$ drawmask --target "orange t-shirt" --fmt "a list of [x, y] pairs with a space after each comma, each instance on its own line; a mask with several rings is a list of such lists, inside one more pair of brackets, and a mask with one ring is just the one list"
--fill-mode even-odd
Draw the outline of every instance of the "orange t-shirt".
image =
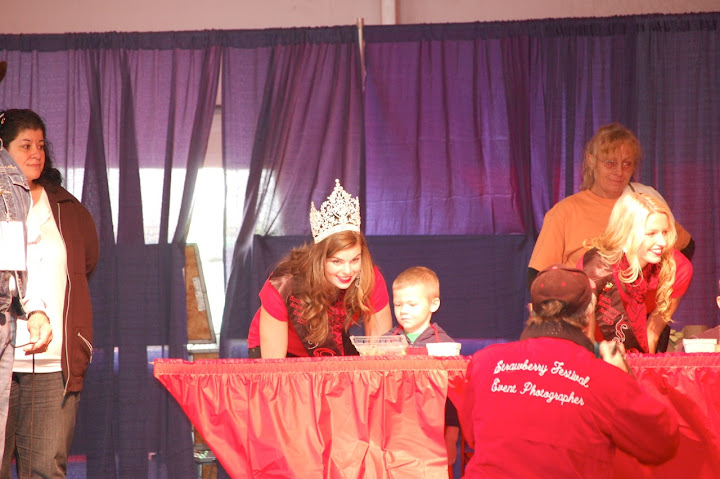
[[[574, 268], [582, 256], [588, 250], [583, 246], [584, 242], [600, 235], [606, 228], [613, 207], [617, 200], [602, 198], [587, 190], [583, 190], [560, 201], [546, 213], [541, 231], [535, 245], [528, 267], [540, 271], [556, 263], [563, 263]], [[690, 235], [677, 221], [676, 226], [678, 237], [675, 248], [680, 250], [686, 247], [690, 241]], [[650, 194], [664, 200], [658, 192], [650, 187], [636, 183], [631, 183], [635, 191]]]

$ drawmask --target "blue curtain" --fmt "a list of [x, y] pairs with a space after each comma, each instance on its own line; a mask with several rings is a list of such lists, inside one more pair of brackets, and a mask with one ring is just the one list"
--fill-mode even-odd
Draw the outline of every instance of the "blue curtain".
[[[356, 31], [352, 26], [303, 30], [276, 30], [228, 33], [223, 55], [223, 152], [228, 192], [236, 188], [229, 182], [238, 176], [232, 173], [245, 167], [248, 175], [242, 220], [233, 253], [221, 333], [221, 355], [227, 354], [227, 340], [246, 336], [250, 321], [257, 307], [257, 289], [253, 277], [253, 235], [289, 236], [310, 233], [308, 217], [311, 199], [319, 205], [331, 191], [335, 178], [341, 178], [346, 190], [359, 194], [362, 156], [362, 99], [359, 54]], [[267, 275], [270, 263], [258, 270], [260, 275]], [[227, 202], [226, 212], [236, 206]]]
[[[94, 216], [101, 240], [101, 257], [91, 284], [94, 314], [94, 357], [86, 378], [72, 453], [87, 455], [87, 477], [194, 477], [190, 423], [177, 404], [154, 379], [148, 363], [153, 356], [186, 357], [187, 323], [183, 269], [185, 262], [184, 248], [196, 175], [204, 159], [217, 92], [220, 64], [220, 48], [213, 33], [184, 34], [104, 34], [0, 36], [0, 57], [8, 61], [8, 77], [0, 86], [0, 106], [35, 109], [46, 121], [49, 139], [54, 145], [56, 166], [65, 174], [67, 187], [80, 198]], [[170, 195], [179, 198], [179, 211], [170, 218]], [[173, 175], [181, 175], [182, 191], [171, 191]], [[156, 201], [143, 201], [143, 193]]]
[[[518, 286], [488, 302], [473, 295], [465, 300], [475, 303], [475, 314], [465, 322], [501, 323], [491, 312], [501, 301], [513, 326], [495, 330], [495, 334], [517, 331], [525, 317], [515, 306], [525, 300], [526, 267], [516, 268], [505, 254], [510, 236], [522, 235], [528, 242], [516, 252], [527, 255], [542, 224], [543, 214], [557, 201], [579, 190], [582, 149], [598, 126], [617, 120], [637, 132], [645, 153], [639, 180], [656, 187], [668, 200], [678, 220], [690, 231], [697, 243], [694, 280], [674, 320], [676, 330], [687, 324], [717, 325], [718, 315], [713, 300], [720, 272], [718, 204], [720, 197], [718, 146], [720, 139], [720, 51], [719, 14], [706, 14], [461, 24], [369, 27], [365, 30], [367, 81], [365, 101], [367, 208], [367, 234], [424, 235], [430, 243], [437, 234], [492, 235], [496, 243], [472, 250], [447, 249], [447, 260], [440, 268], [441, 283], [455, 289], [483, 274]], [[463, 326], [450, 317], [451, 331], [457, 334], [485, 328]], [[482, 271], [467, 269], [467, 260], [482, 256]]]

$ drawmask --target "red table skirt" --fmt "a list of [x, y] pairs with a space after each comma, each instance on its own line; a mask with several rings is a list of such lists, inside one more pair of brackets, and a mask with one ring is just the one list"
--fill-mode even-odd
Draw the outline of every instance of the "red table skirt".
[[[235, 478], [364, 478], [448, 478], [443, 432], [445, 398], [447, 393], [461, 407], [464, 376], [468, 358], [447, 359], [410, 356], [389, 358], [367, 357], [305, 358], [276, 360], [204, 360], [193, 362], [178, 360], [155, 360], [154, 374], [178, 401], [227, 471]], [[720, 477], [720, 354], [675, 354], [631, 355], [628, 360], [640, 382], [649, 394], [672, 406], [679, 416], [682, 437], [678, 455], [661, 466], [646, 466], [619, 452], [614, 469], [616, 479], [677, 478], [707, 479]]]
[[720, 477], [720, 353], [673, 353], [652, 355], [629, 355], [628, 361], [639, 381], [647, 392], [667, 404], [671, 405], [678, 414], [680, 424], [681, 440], [678, 452], [674, 458], [659, 466], [644, 466], [623, 453], [617, 455], [615, 470], [615, 477], [633, 479], [651, 478], [656, 479], [669, 478], [715, 479]]
[[202, 360], [191, 362], [180, 360], [155, 360], [154, 375], [175, 397], [228, 473], [235, 478], [422, 478], [447, 478], [447, 460], [443, 436], [445, 401], [449, 380], [463, 379], [468, 359], [444, 359], [414, 356], [388, 358], [364, 357], [304, 358], [276, 360]]

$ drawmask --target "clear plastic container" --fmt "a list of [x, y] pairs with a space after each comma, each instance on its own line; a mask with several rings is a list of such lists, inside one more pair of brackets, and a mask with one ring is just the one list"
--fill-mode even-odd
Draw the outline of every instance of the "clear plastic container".
[[351, 341], [361, 356], [399, 355], [405, 355], [408, 345], [406, 338], [402, 335], [394, 335], [392, 336], [350, 336]]

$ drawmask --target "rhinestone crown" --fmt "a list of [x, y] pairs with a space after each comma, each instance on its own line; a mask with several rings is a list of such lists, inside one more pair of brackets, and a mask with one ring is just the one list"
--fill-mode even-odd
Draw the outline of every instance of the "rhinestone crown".
[[357, 197], [353, 198], [350, 194], [343, 189], [338, 179], [336, 179], [334, 190], [321, 205], [319, 210], [315, 208], [314, 202], [311, 202], [311, 207], [309, 216], [311, 229], [315, 244], [320, 242], [332, 234], [347, 230], [359, 232], [361, 223], [359, 199]]

